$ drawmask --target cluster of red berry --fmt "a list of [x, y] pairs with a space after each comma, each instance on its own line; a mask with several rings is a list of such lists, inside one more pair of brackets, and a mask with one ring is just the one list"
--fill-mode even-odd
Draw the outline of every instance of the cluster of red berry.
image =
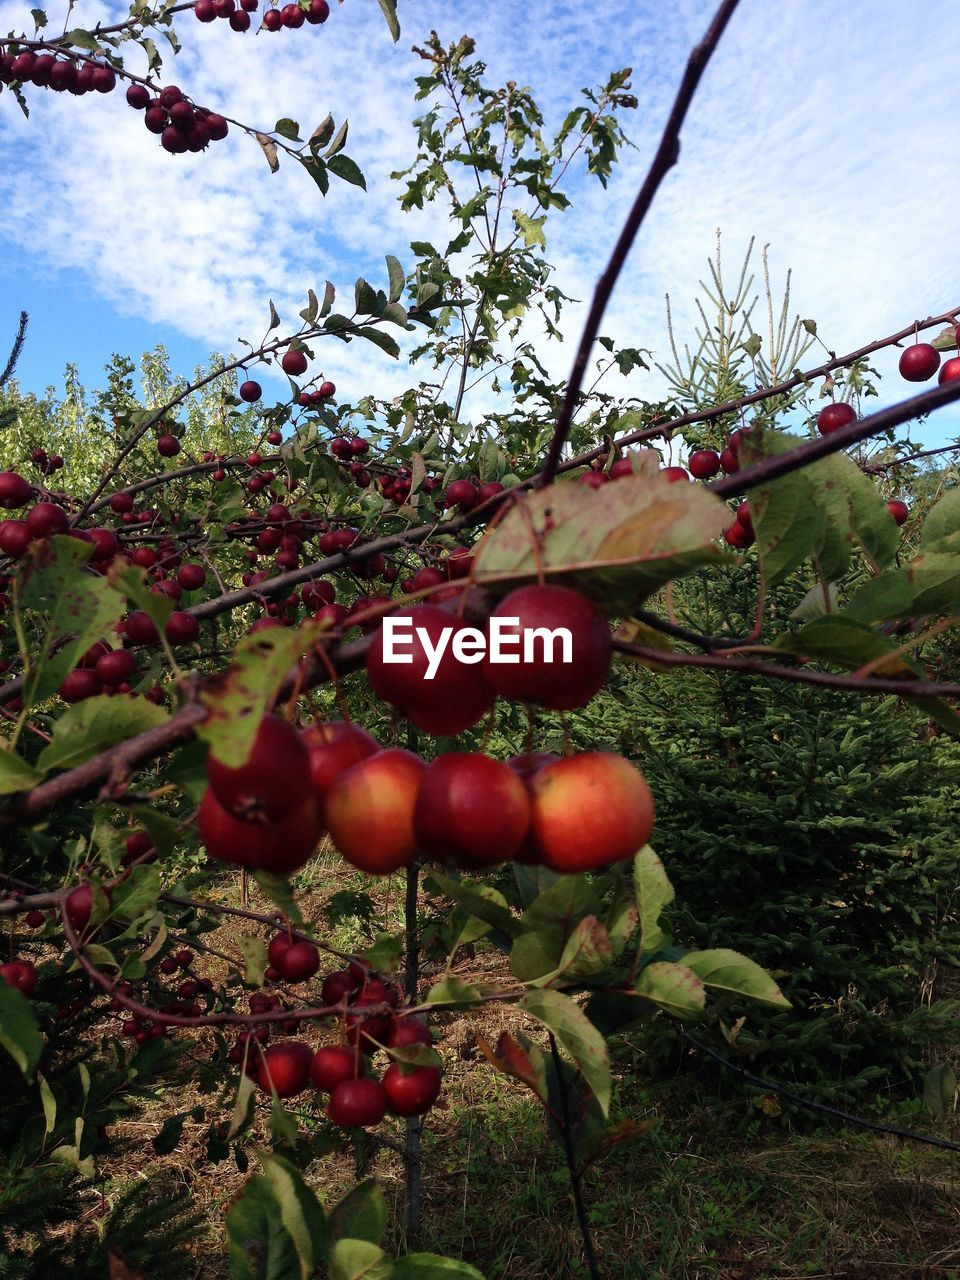
[[181, 89], [175, 85], [165, 86], [155, 98], [145, 85], [136, 83], [129, 86], [125, 98], [132, 108], [144, 111], [144, 124], [148, 131], [160, 136], [161, 146], [172, 154], [203, 151], [211, 142], [225, 139], [229, 130], [227, 122], [222, 115], [194, 105], [186, 99]]
[[31, 84], [58, 92], [69, 92], [77, 96], [94, 91], [107, 94], [117, 86], [117, 75], [112, 67], [84, 56], [60, 56], [28, 49], [22, 49], [15, 53], [10, 52], [0, 53], [0, 84]]

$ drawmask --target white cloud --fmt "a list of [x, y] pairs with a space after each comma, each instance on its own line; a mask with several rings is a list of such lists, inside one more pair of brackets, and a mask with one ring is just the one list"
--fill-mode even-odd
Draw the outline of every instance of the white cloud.
[[[9, 93], [0, 95], [0, 198], [4, 212], [2, 240], [36, 270], [84, 271], [95, 296], [123, 315], [148, 318], [211, 347], [237, 350], [237, 336], [260, 339], [270, 296], [287, 319], [294, 318], [308, 288], [330, 278], [349, 293], [358, 272], [382, 283], [385, 251], [407, 259], [410, 238], [443, 238], [442, 210], [402, 216], [389, 173], [413, 159], [413, 78], [425, 66], [408, 48], [435, 26], [446, 41], [469, 30], [494, 79], [529, 83], [554, 124], [583, 85], [600, 82], [611, 68], [631, 62], [641, 107], [626, 124], [638, 144], [605, 194], [592, 179], [574, 182], [575, 207], [548, 226], [560, 288], [586, 302], [653, 150], [691, 43], [702, 34], [714, 6], [698, 0], [667, 6], [648, 0], [603, 0], [590, 11], [569, 3], [425, 0], [400, 9], [405, 33], [394, 49], [374, 0], [353, 0], [335, 9], [326, 26], [254, 36], [180, 15], [184, 51], [165, 74], [205, 104], [262, 127], [287, 114], [310, 130], [328, 110], [351, 121], [348, 150], [368, 176], [368, 194], [336, 182], [324, 201], [298, 165], [286, 159], [272, 176], [256, 145], [236, 132], [201, 156], [168, 157], [119, 94], [103, 101], [34, 92], [31, 121], [24, 122]], [[741, 6], [707, 74], [685, 128], [680, 166], [668, 176], [624, 273], [602, 330], [625, 342], [667, 353], [662, 294], [670, 290], [680, 330], [690, 330], [692, 298], [718, 227], [723, 228], [731, 272], [750, 235], [771, 243], [775, 277], [793, 266], [795, 309], [818, 320], [827, 345], [845, 351], [960, 300], [948, 292], [960, 282], [960, 248], [945, 227], [958, 187], [948, 132], [955, 114], [956, 16], [948, 0], [933, 0], [920, 11], [892, 0]], [[321, 362], [338, 383], [390, 395], [410, 376], [370, 347], [324, 349]], [[582, 305], [564, 321], [568, 342], [545, 347], [550, 369], [567, 372]], [[77, 22], [114, 21], [124, 10], [94, 2], [72, 16]], [[0, 30], [21, 24], [27, 6], [0, 0]], [[629, 387], [656, 395], [663, 385], [653, 376]], [[881, 394], [898, 398], [896, 380]]]

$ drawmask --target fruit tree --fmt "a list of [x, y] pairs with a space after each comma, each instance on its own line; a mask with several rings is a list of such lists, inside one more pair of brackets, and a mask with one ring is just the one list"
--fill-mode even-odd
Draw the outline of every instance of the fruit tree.
[[[567, 300], [551, 279], [544, 225], [568, 204], [563, 177], [580, 163], [606, 183], [636, 104], [627, 70], [616, 72], [547, 136], [528, 90], [488, 87], [471, 41], [425, 43], [417, 156], [402, 178], [404, 208], [447, 201], [453, 234], [445, 248], [414, 241], [412, 263], [388, 254], [383, 279], [358, 280], [343, 311], [334, 283], [308, 295], [297, 327], [271, 310], [264, 340], [146, 403], [133, 394], [130, 364], [115, 363], [80, 447], [67, 447], [38, 403], [11, 392], [26, 316], [0, 383], [1, 508], [0, 915], [9, 925], [9, 954], [0, 969], [0, 1040], [9, 1070], [2, 1175], [22, 1213], [5, 1244], [18, 1265], [63, 1266], [63, 1240], [36, 1236], [63, 1187], [95, 1181], [115, 1123], [152, 1089], [171, 1105], [153, 1148], [161, 1154], [201, 1130], [204, 1160], [251, 1172], [225, 1212], [231, 1277], [478, 1277], [475, 1266], [421, 1250], [419, 1155], [422, 1127], [444, 1098], [444, 1018], [503, 1005], [514, 1021], [482, 1055], [536, 1099], [564, 1152], [587, 1271], [599, 1277], [582, 1176], [603, 1151], [642, 1132], [616, 1115], [609, 1043], [642, 1023], [703, 1023], [705, 1036], [789, 1002], [767, 969], [730, 946], [690, 947], [669, 932], [675, 892], [658, 848], [657, 796], [641, 753], [589, 738], [589, 708], [625, 678], [679, 682], [689, 670], [908, 703], [932, 734], [958, 732], [955, 638], [960, 590], [960, 488], [949, 483], [911, 507], [895, 476], [918, 452], [894, 433], [960, 397], [960, 311], [950, 305], [860, 349], [809, 365], [812, 320], [757, 335], [741, 301], [726, 318], [743, 326], [704, 387], [672, 368], [670, 396], [657, 404], [605, 393], [603, 375], [645, 368], [647, 354], [600, 335], [606, 302], [661, 180], [678, 158], [678, 137], [699, 80], [737, 5], [725, 0], [690, 59], [657, 154], [597, 286], [568, 379], [553, 384], [518, 319], [536, 310], [554, 335]], [[257, 0], [194, 0], [55, 35], [38, 9], [35, 30], [0, 38], [0, 84], [27, 109], [50, 93], [121, 93], [178, 165], [239, 129], [276, 164], [295, 158], [325, 194], [332, 178], [363, 185], [329, 116], [304, 142], [291, 119], [267, 133], [193, 100], [171, 82], [153, 37], [224, 19], [225, 40], [256, 25], [271, 38], [336, 40], [336, 7], [314, 0], [257, 10]], [[138, 1189], [122, 1200], [83, 1265], [120, 1267], [185, 1263], [197, 1221], [181, 1196]], [[405, 920], [347, 949], [304, 903], [319, 850], [357, 873], [368, 904], [400, 889]], [[415, 334], [432, 376], [381, 401], [336, 375], [339, 344], [363, 340], [396, 358], [398, 333]], [[405, 1223], [387, 1238], [387, 1204], [370, 1173], [383, 1150], [402, 1154], [406, 1181]], [[337, 1205], [322, 1204], [310, 1170], [344, 1150], [355, 1155], [358, 1183]], [[463, 407], [469, 378], [491, 373], [509, 388], [511, 407], [469, 422]], [[903, 387], [870, 414], [870, 353], [898, 345]], [[749, 621], [711, 618], [709, 590], [735, 580]], [[429, 918], [446, 951], [427, 954], [421, 930]], [[498, 959], [485, 971], [461, 962], [481, 946]], [[133, 47], [147, 54], [146, 77], [127, 69]], [[396, 39], [395, 2], [378, 0]]]

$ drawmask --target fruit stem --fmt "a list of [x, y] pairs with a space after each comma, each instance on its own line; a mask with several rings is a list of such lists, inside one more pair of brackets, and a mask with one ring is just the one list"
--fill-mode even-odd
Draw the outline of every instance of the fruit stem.
[[572, 1138], [569, 1099], [566, 1081], [555, 1035], [550, 1031], [549, 1040], [561, 1106], [561, 1131], [570, 1181], [586, 1263], [592, 1280], [602, 1280], [593, 1242], [585, 1204], [582, 1197]]

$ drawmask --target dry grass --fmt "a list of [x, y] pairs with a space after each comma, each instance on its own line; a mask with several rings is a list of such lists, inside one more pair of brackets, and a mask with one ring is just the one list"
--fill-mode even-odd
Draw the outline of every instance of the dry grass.
[[[743, 1109], [698, 1096], [688, 1080], [655, 1084], [638, 1077], [628, 1045], [617, 1067], [616, 1116], [639, 1120], [653, 1115], [659, 1123], [643, 1140], [614, 1150], [587, 1174], [584, 1188], [605, 1280], [827, 1280], [934, 1280], [960, 1276], [960, 1197], [952, 1155], [861, 1132], [833, 1131], [811, 1137], [791, 1134], [783, 1121], [757, 1115], [745, 1125]], [[475, 1047], [477, 1034], [494, 1043], [502, 1030], [518, 1030], [522, 1017], [510, 1006], [492, 1005], [473, 1016], [438, 1014], [446, 1083], [440, 1104], [428, 1116], [423, 1139], [423, 1247], [471, 1262], [490, 1280], [579, 1280], [586, 1276], [561, 1152], [550, 1140], [532, 1095], [492, 1070]], [[206, 1031], [193, 1039], [180, 1078], [132, 1118], [117, 1125], [100, 1163], [107, 1198], [145, 1169], [190, 1188], [209, 1221], [209, 1237], [196, 1243], [197, 1280], [226, 1280], [223, 1218], [246, 1176], [232, 1158], [211, 1165], [206, 1154], [207, 1123], [230, 1114], [230, 1093], [201, 1092], [189, 1068], [212, 1054], [214, 1037]], [[322, 909], [333, 893], [360, 885], [338, 858], [319, 859], [300, 892], [305, 916], [329, 932]], [[307, 1176], [325, 1204], [332, 1205], [357, 1179], [354, 1150], [346, 1144], [311, 1162]], [[401, 1250], [404, 1194], [402, 1159], [382, 1144], [370, 1152], [370, 1164], [391, 1208], [392, 1245]], [[151, 1145], [169, 1113], [204, 1106], [207, 1120], [187, 1122], [176, 1150], [159, 1158]], [[380, 890], [371, 927], [399, 931], [402, 905], [398, 883]], [[215, 949], [239, 958], [238, 939], [257, 927], [229, 916], [207, 940]], [[313, 1098], [292, 1101], [308, 1140], [326, 1132]], [[503, 973], [503, 957], [482, 949], [469, 962], [469, 973]], [[364, 944], [363, 932], [352, 923], [334, 930], [333, 941], [347, 949]], [[196, 970], [219, 979], [227, 969], [226, 961], [200, 956]], [[266, 1107], [243, 1146], [252, 1153], [266, 1136]], [[404, 1140], [401, 1122], [387, 1121], [381, 1134], [398, 1145]], [[88, 1213], [102, 1216], [101, 1191], [89, 1193]], [[236, 895], [239, 884], [223, 881], [224, 895]], [[271, 909], [251, 890], [252, 908]]]

